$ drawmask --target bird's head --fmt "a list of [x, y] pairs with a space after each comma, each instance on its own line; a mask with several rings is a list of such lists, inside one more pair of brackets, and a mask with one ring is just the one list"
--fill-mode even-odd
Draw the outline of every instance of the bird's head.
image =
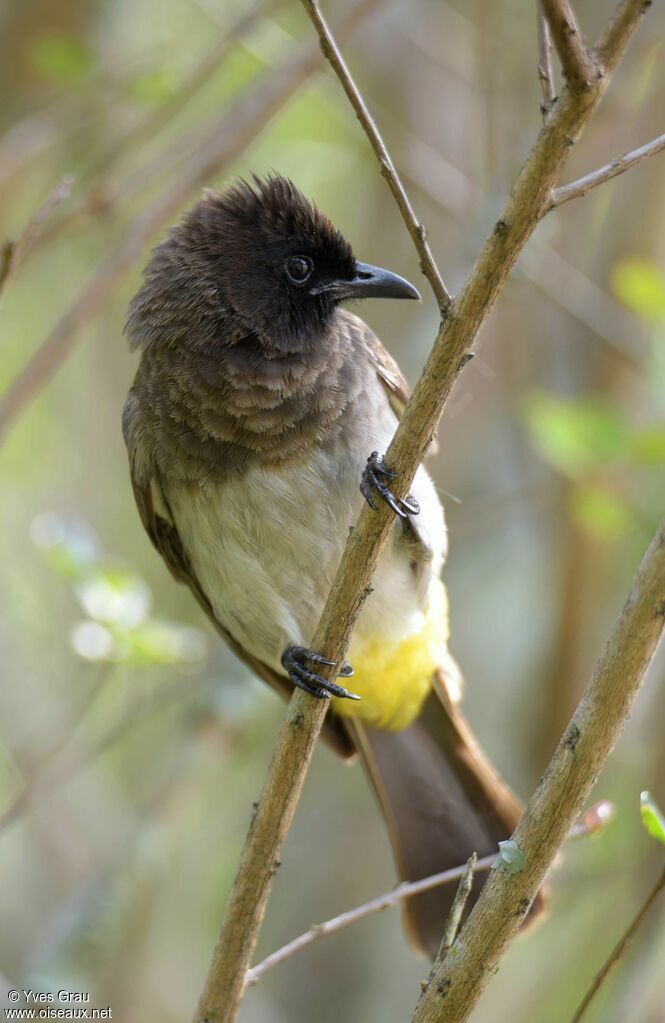
[[418, 292], [408, 281], [389, 271], [357, 261], [348, 242], [323, 214], [288, 179], [274, 174], [263, 181], [255, 177], [251, 184], [242, 180], [221, 194], [208, 192], [158, 248], [146, 274], [146, 283], [130, 309], [129, 332], [136, 344], [147, 342], [145, 314], [160, 304], [159, 290], [163, 288], [160, 333], [177, 326], [168, 321], [168, 308], [179, 306], [174, 289], [180, 293], [191, 318], [200, 314], [202, 327], [210, 323], [216, 301], [266, 343], [282, 351], [299, 351], [316, 342], [327, 326], [337, 305], [342, 301], [370, 297], [419, 298]]

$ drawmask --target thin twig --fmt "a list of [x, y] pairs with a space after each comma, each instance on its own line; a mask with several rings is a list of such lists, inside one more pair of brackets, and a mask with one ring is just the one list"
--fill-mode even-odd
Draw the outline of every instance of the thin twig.
[[542, 92], [542, 100], [541, 109], [543, 114], [547, 114], [556, 99], [556, 93], [554, 85], [551, 38], [549, 26], [542, 5], [539, 1], [537, 15], [538, 39], [538, 76]]
[[554, 209], [569, 201], [583, 196], [593, 189], [630, 169], [648, 158], [661, 152], [665, 149], [665, 133], [650, 142], [638, 148], [620, 156], [604, 166], [568, 184], [554, 189], [552, 193], [548, 210]]
[[[643, 325], [608, 293], [539, 237], [535, 235], [520, 256], [516, 269], [551, 300], [622, 354], [629, 361], [641, 366], [647, 350]], [[460, 243], [469, 247], [468, 233], [473, 236], [473, 226], [468, 230], [473, 210], [482, 208], [480, 189], [447, 161], [445, 157], [411, 132], [403, 132], [405, 176], [431, 200], [466, 227]]]
[[[307, 931], [278, 949], [248, 971], [246, 978], [246, 987], [253, 986], [267, 973], [319, 939], [353, 925], [371, 915], [396, 905], [403, 900], [464, 877], [469, 867], [468, 863], [413, 882], [403, 882], [388, 892], [312, 927]], [[568, 839], [580, 839], [597, 833], [605, 827], [613, 817], [614, 811], [612, 804], [603, 800], [588, 809], [580, 820], [570, 829]], [[478, 872], [490, 868], [496, 859], [495, 853], [475, 861], [474, 871]]]
[[370, 113], [343, 57], [316, 0], [302, 0], [305, 9], [319, 37], [322, 51], [336, 75], [379, 162], [382, 174], [387, 182], [420, 258], [421, 271], [429, 282], [444, 318], [451, 306], [452, 299], [443, 281], [431, 251], [424, 226], [418, 218], [373, 117]]
[[465, 907], [473, 885], [474, 873], [478, 866], [477, 852], [473, 852], [467, 861], [450, 911], [447, 919], [436, 960], [441, 962], [452, 946], [458, 932]]
[[[405, 497], [430, 442], [455, 381], [484, 322], [523, 247], [537, 225], [570, 151], [570, 139], [579, 137], [609, 85], [610, 75], [598, 76], [583, 96], [566, 89], [540, 134], [518, 176], [502, 214], [485, 243], [463, 292], [447, 310], [425, 369], [405, 409], [385, 458], [396, 474], [393, 486], [398, 497]], [[315, 700], [298, 689], [291, 698], [262, 794], [253, 818], [195, 1017], [196, 1023], [234, 1023], [240, 1006], [246, 973], [255, 947], [270, 888], [327, 707], [327, 701]], [[349, 538], [311, 646], [338, 665], [345, 653], [356, 619], [371, 589], [370, 582], [379, 557], [393, 526], [393, 516], [386, 503], [374, 511], [365, 505]], [[642, 12], [643, 0], [639, 9], [614, 35], [617, 51], [609, 54], [608, 66], [615, 64]], [[326, 678], [334, 677], [335, 670], [326, 669]], [[429, 991], [421, 1004], [428, 1004]]]
[[474, 851], [465, 866], [445, 925], [443, 934], [437, 954], [433, 962], [427, 979], [421, 983], [422, 992], [421, 997], [425, 994], [441, 966], [444, 959], [452, 947], [459, 929], [464, 910], [473, 886], [474, 871], [477, 867], [477, 855]]
[[[301, 950], [319, 939], [342, 930], [375, 913], [381, 913], [381, 909], [387, 909], [412, 895], [418, 895], [466, 877], [469, 870], [469, 863], [462, 864], [420, 881], [406, 881], [396, 886], [393, 890], [354, 907], [320, 924], [316, 924], [303, 934], [272, 952], [262, 961], [247, 972], [246, 987], [254, 987], [266, 974]], [[497, 856], [493, 853], [478, 860], [474, 866], [477, 871], [488, 871]]]
[[618, 964], [654, 902], [665, 887], [665, 869], [656, 884], [646, 898], [637, 914], [613, 949], [608, 958], [594, 979], [573, 1017], [570, 1023], [579, 1023], [596, 994], [614, 967]]
[[[294, 94], [317, 70], [320, 60], [317, 46], [304, 47], [300, 41], [294, 49], [294, 56], [281, 67], [263, 76], [257, 85], [236, 101], [231, 115], [221, 120], [216, 119], [188, 160], [177, 180], [137, 217], [120, 243], [95, 269], [72, 304], [60, 318], [49, 334], [0, 398], [0, 444], [14, 422], [50, 381], [73, 348], [85, 323], [99, 311], [123, 274], [143, 252], [146, 244], [182, 207], [196, 190], [205, 184], [232, 160], [242, 153]], [[381, 0], [360, 0], [340, 21], [338, 30], [346, 38], [377, 7]]]
[[552, 38], [562, 67], [562, 71], [568, 85], [572, 92], [584, 91], [589, 88], [598, 75], [598, 69], [583, 40], [572, 5], [568, 0], [541, 0], [542, 8], [549, 24]]
[[66, 175], [57, 185], [30, 219], [17, 241], [6, 241], [2, 246], [0, 258], [0, 295], [6, 286], [9, 279], [26, 255], [33, 247], [45, 223], [55, 208], [69, 196], [75, 179], [70, 175]]
[[7, 240], [2, 245], [0, 252], [0, 294], [1, 294], [12, 272], [14, 264], [14, 258], [16, 243], [11, 240]]
[[[357, 923], [369, 916], [399, 904], [402, 900], [465, 877], [468, 870], [468, 863], [414, 882], [404, 882], [385, 894], [316, 925], [272, 953], [255, 966], [246, 972], [246, 987], [255, 986], [265, 974], [320, 938], [331, 934]], [[474, 869], [478, 871], [490, 869], [496, 858], [496, 854], [491, 854], [477, 861]]]

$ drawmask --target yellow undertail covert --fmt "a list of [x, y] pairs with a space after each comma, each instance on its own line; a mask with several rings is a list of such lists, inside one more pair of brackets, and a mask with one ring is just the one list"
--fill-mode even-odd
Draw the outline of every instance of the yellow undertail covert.
[[431, 688], [433, 673], [444, 661], [449, 630], [447, 594], [443, 583], [438, 580], [430, 586], [428, 605], [422, 616], [422, 626], [409, 637], [393, 643], [385, 637], [352, 639], [348, 655], [356, 673], [346, 684], [361, 697], [360, 701], [333, 698], [334, 711], [343, 715], [357, 717], [377, 727], [392, 730], [402, 730], [418, 717], [423, 703]]

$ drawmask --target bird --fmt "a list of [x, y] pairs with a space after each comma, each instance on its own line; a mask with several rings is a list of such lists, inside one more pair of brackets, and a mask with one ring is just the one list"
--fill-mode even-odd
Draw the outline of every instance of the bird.
[[[450, 651], [447, 597], [441, 575], [448, 548], [443, 508], [427, 470], [420, 465], [407, 498], [396, 498], [385, 453], [410, 393], [401, 370], [368, 325], [342, 304], [367, 299], [419, 299], [418, 289], [394, 272], [357, 260], [349, 242], [292, 181], [274, 172], [264, 178], [238, 179], [221, 192], [208, 190], [154, 250], [128, 311], [126, 335], [141, 359], [121, 417], [135, 499], [146, 532], [176, 581], [186, 584], [219, 634], [247, 666], [287, 699], [296, 687], [330, 703], [322, 735], [345, 760], [358, 756], [378, 798], [401, 879], [413, 881], [464, 863], [473, 852], [486, 857], [512, 834], [523, 807], [484, 754], [460, 709], [461, 673]], [[336, 681], [325, 681], [319, 667], [332, 663], [310, 646], [349, 533], [365, 501], [374, 509], [385, 500], [395, 520]], [[406, 899], [402, 917], [414, 948], [434, 958], [455, 892], [448, 884]], [[467, 907], [467, 913], [485, 881], [478, 872]]]

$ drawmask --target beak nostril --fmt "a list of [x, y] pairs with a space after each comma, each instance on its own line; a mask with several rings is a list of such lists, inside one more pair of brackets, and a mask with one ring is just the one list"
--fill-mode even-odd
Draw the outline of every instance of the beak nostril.
[[416, 289], [405, 279], [383, 268], [357, 261], [354, 276], [351, 281], [341, 282], [336, 291], [337, 300], [365, 298], [400, 298], [419, 299], [420, 297]]

